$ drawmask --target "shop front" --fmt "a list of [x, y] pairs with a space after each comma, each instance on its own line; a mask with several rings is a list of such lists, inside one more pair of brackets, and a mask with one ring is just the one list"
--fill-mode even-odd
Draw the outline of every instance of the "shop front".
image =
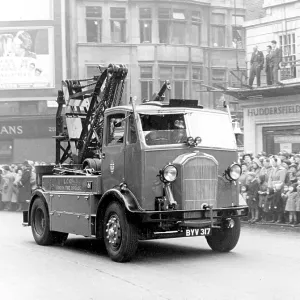
[[26, 160], [41, 161], [50, 163], [55, 161], [55, 140], [53, 137], [55, 134], [55, 118], [47, 116], [48, 117], [30, 118], [4, 118], [0, 119], [0, 164], [22, 163]]
[[244, 139], [245, 151], [251, 151], [254, 153], [264, 151], [269, 154], [276, 154], [283, 151], [294, 153], [300, 152], [300, 95], [285, 95], [287, 96], [274, 97], [243, 101], [242, 105], [244, 113]]

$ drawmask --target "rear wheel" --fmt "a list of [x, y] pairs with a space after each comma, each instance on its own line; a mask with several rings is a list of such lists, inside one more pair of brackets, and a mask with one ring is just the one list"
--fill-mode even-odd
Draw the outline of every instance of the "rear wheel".
[[240, 219], [238, 218], [233, 218], [234, 224], [233, 228], [229, 228], [228, 229], [227, 224], [221, 229], [217, 229], [213, 231], [212, 236], [208, 236], [206, 237], [208, 245], [210, 246], [212, 250], [220, 252], [228, 252], [235, 248], [238, 242], [240, 235], [241, 226]]
[[55, 243], [60, 244], [64, 243], [67, 239], [69, 233], [65, 233], [50, 231], [50, 223], [48, 211], [47, 207], [45, 203], [42, 199], [38, 197], [34, 202], [31, 211], [31, 225], [33, 236], [37, 244], [42, 245], [50, 245]]
[[112, 202], [107, 208], [104, 216], [104, 220], [103, 233], [105, 246], [108, 253], [110, 257], [113, 261], [120, 262], [125, 262], [131, 260], [135, 253], [137, 249], [138, 243], [138, 234], [136, 226], [129, 221], [126, 216], [125, 211], [120, 204], [116, 202]]

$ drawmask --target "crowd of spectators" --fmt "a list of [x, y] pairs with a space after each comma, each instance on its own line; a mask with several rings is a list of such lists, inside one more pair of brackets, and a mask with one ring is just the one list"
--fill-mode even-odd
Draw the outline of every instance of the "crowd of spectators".
[[276, 155], [268, 155], [263, 152], [255, 156], [251, 153], [246, 153], [240, 156], [240, 162], [242, 166], [242, 174], [240, 178], [240, 192], [243, 198], [249, 207], [250, 213], [247, 220], [251, 223], [261, 222], [284, 223], [295, 225], [300, 223], [300, 154], [293, 154], [285, 152], [281, 152]]
[[23, 164], [0, 165], [0, 210], [13, 211], [22, 211], [27, 209], [28, 203], [25, 201], [30, 199], [32, 191], [36, 188], [36, 179], [35, 166], [41, 163], [26, 160]]

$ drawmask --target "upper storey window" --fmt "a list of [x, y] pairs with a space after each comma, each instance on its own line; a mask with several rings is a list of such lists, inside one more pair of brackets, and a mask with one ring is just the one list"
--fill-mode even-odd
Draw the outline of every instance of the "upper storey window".
[[86, 6], [86, 32], [87, 42], [100, 43], [101, 43], [102, 39], [102, 7], [98, 6]]
[[159, 43], [186, 44], [186, 25], [187, 19], [185, 10], [164, 8], [159, 8], [158, 12], [159, 26]]
[[126, 9], [124, 8], [116, 7], [112, 7], [110, 8], [111, 28], [111, 41], [114, 43], [125, 43], [126, 41]]
[[212, 22], [212, 45], [215, 47], [225, 47], [225, 32], [226, 34], [225, 27], [225, 14], [219, 13], [212, 13], [211, 24]]
[[140, 42], [143, 43], [151, 43], [152, 41], [152, 12], [151, 8], [140, 8]]

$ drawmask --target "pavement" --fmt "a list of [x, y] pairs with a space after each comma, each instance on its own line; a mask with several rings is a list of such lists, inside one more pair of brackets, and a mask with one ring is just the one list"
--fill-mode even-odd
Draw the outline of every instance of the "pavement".
[[243, 224], [240, 240], [236, 248], [230, 253], [221, 254], [211, 251], [204, 238], [182, 238], [141, 242], [135, 258], [131, 262], [123, 264], [112, 262], [97, 240], [71, 235], [64, 246], [39, 246], [34, 242], [30, 227], [22, 227], [22, 213], [0, 211], [0, 256], [1, 260], [0, 283], [0, 299], [7, 300], [69, 300], [141, 299], [208, 300], [279, 300], [286, 299], [293, 300], [300, 299], [299, 281], [300, 263], [300, 237], [298, 228], [281, 227]]

